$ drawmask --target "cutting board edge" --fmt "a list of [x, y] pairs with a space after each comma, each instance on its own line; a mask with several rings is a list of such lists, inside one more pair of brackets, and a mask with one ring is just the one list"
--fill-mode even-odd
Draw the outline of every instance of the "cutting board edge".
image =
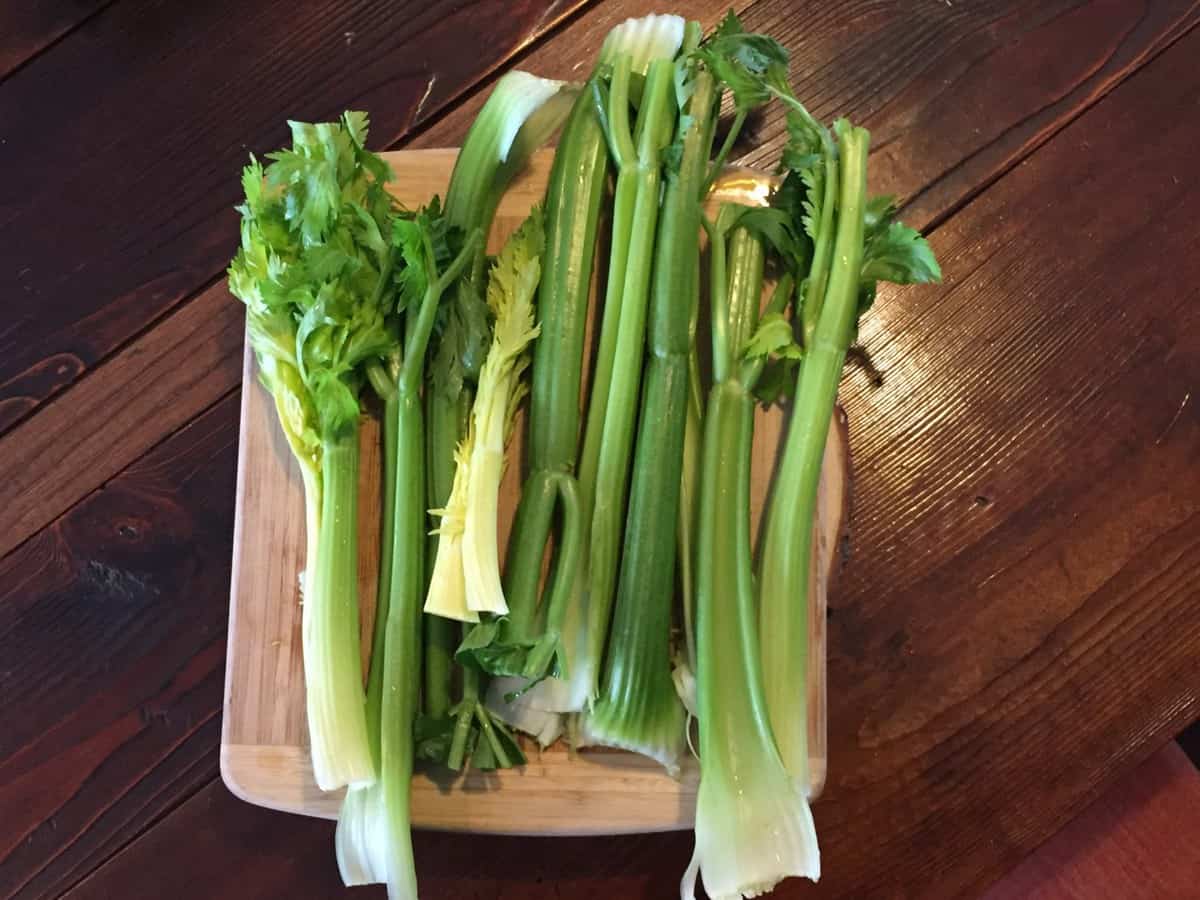
[[[549, 750], [531, 761], [530, 771], [514, 770], [469, 776], [474, 803], [461, 803], [459, 784], [451, 792], [433, 782], [427, 775], [417, 774], [413, 780], [411, 809], [412, 827], [440, 831], [501, 834], [517, 836], [593, 836], [682, 831], [692, 828], [700, 772], [695, 761], [687, 760], [679, 779], [668, 779], [659, 766], [625, 753], [584, 754], [573, 758], [563, 750]], [[322, 793], [311, 780], [306, 747], [233, 744], [221, 744], [220, 769], [223, 782], [233, 795], [248, 803], [277, 811], [336, 820], [344, 791]], [[620, 786], [619, 790], [598, 791], [587, 784], [597, 782]], [[569, 771], [571, 778], [563, 779], [554, 774]], [[280, 799], [292, 795], [294, 802]]]

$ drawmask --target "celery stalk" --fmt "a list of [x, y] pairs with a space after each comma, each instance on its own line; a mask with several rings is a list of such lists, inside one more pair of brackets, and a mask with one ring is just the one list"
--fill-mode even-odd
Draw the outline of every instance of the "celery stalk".
[[375, 771], [369, 756], [359, 765], [341, 755], [337, 745], [346, 742], [368, 748], [366, 715], [345, 716], [344, 711], [362, 708], [361, 657], [359, 650], [359, 629], [357, 591], [357, 548], [358, 428], [357, 421], [324, 439], [322, 447], [322, 521], [312, 573], [305, 598], [302, 628], [304, 654], [308, 669], [322, 674], [306, 687], [306, 708], [313, 750], [314, 773], [318, 786], [371, 783]]
[[766, 688], [773, 730], [784, 764], [804, 784], [808, 784], [807, 703], [810, 549], [813, 531], [817, 488], [826, 440], [846, 352], [853, 337], [857, 317], [863, 249], [867, 145], [870, 137], [862, 128], [840, 128], [841, 177], [835, 236], [830, 238], [832, 263], [827, 289], [799, 377], [795, 405], [767, 520], [760, 573], [762, 642], [764, 663], [771, 675]]
[[694, 855], [681, 885], [681, 898], [693, 900], [697, 872], [702, 876], [707, 894], [716, 900], [753, 896], [766, 892], [787, 876], [819, 877], [819, 859], [813, 822], [801, 784], [785, 769], [776, 751], [765, 702], [752, 581], [749, 517], [749, 478], [753, 399], [741, 384], [729, 382], [714, 386], [706, 412], [699, 522], [697, 651], [701, 780], [697, 802]]
[[[351, 789], [344, 800], [335, 841], [339, 865], [346, 884], [385, 880], [392, 900], [417, 897], [409, 821], [409, 796], [414, 754], [413, 733], [420, 687], [421, 607], [425, 581], [425, 435], [420, 392], [427, 348], [441, 299], [479, 252], [483, 235], [477, 230], [469, 234], [450, 264], [440, 271], [431, 236], [439, 231], [437, 207], [418, 214], [414, 220], [397, 223], [394, 237], [408, 273], [401, 299], [405, 313], [404, 340], [391, 356], [392, 383], [378, 386], [385, 398], [384, 438], [393, 433], [394, 460], [385, 464], [385, 486], [391, 493], [384, 534], [391, 544], [382, 550], [384, 581], [375, 626], [377, 651], [382, 630], [382, 657], [373, 657], [366, 708], [369, 716], [379, 718], [370, 731], [378, 740], [379, 779], [372, 786]], [[395, 475], [386, 475], [389, 464]]]
[[591, 511], [583, 589], [586, 593], [588, 614], [586, 653], [579, 663], [591, 681], [589, 697], [597, 696], [617, 578], [621, 535], [640, 383], [650, 281], [658, 214], [662, 154], [674, 131], [673, 64], [668, 59], [651, 62], [641, 97], [635, 137], [628, 133], [626, 92], [629, 58], [620, 56], [615, 60], [608, 116], [619, 170], [614, 211], [612, 250], [599, 349], [579, 470], [584, 513]]
[[683, 148], [678, 171], [669, 174], [656, 250], [646, 372], [611, 639], [599, 696], [584, 720], [585, 741], [630, 749], [653, 757], [674, 773], [684, 742], [684, 712], [672, 681], [669, 645], [675, 559], [675, 528], [680, 512], [681, 479], [675, 477], [684, 462], [684, 441], [688, 415], [694, 323], [698, 301], [700, 210], [716, 112], [716, 85], [710, 73], [701, 70], [692, 81], [688, 113], [680, 125]]
[[[579, 708], [584, 697], [576, 687], [581, 668], [569, 662], [581, 646], [585, 614], [575, 593], [586, 521], [574, 474], [579, 428], [579, 394], [588, 296], [597, 242], [597, 227], [609, 161], [603, 131], [590, 94], [578, 97], [559, 141], [547, 191], [544, 272], [538, 295], [538, 315], [543, 332], [534, 345], [529, 421], [529, 473], [523, 487], [509, 545], [504, 586], [510, 613], [497, 626], [471, 634], [460, 649], [460, 656], [507, 679], [496, 679], [488, 695], [488, 709], [517, 728], [532, 728], [543, 740], [560, 730], [554, 710]], [[680, 44], [683, 22], [674, 16], [652, 16], [619, 24], [607, 36], [593, 80], [619, 55], [628, 57], [630, 69], [642, 72], [652, 59], [672, 57]], [[538, 597], [543, 559], [559, 510], [557, 550], [544, 599]], [[528, 689], [530, 683], [554, 673], [564, 677], [547, 679]], [[525, 690], [514, 704], [506, 698]]]
[[819, 858], [814, 827], [803, 786], [782, 764], [771, 729], [763, 685], [779, 676], [762, 666], [752, 565], [749, 494], [755, 367], [738, 364], [750, 360], [752, 341], [733, 342], [734, 336], [755, 334], [762, 286], [763, 249], [760, 236], [733, 224], [731, 235], [721, 224], [735, 220], [726, 206], [712, 231], [714, 274], [714, 315], [723, 317], [723, 328], [713, 330], [714, 372], [720, 360], [722, 375], [710, 391], [703, 444], [697, 555], [697, 689], [701, 774], [696, 815], [694, 856], [680, 887], [683, 900], [693, 897], [698, 872], [713, 899], [758, 896], [787, 876], [819, 877]]
[[302, 623], [309, 736], [316, 784], [324, 790], [371, 782], [376, 777], [368, 737], [361, 674], [355, 555], [358, 527], [355, 519], [358, 416], [363, 366], [386, 351], [394, 339], [387, 320], [393, 292], [388, 231], [393, 205], [382, 186], [390, 174], [385, 162], [364, 148], [369, 124], [364, 113], [347, 111], [336, 123], [291, 123], [292, 147], [271, 154], [267, 168], [252, 159], [242, 176], [241, 245], [229, 268], [229, 290], [247, 305], [247, 336], [258, 360], [263, 381], [273, 395], [282, 429], [301, 467], [306, 497], [307, 546]]

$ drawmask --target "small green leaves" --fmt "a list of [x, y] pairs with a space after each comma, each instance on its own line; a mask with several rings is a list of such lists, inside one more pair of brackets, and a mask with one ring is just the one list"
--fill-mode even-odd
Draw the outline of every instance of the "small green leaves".
[[764, 405], [771, 405], [791, 396], [794, 391], [797, 371], [804, 354], [796, 339], [793, 323], [782, 312], [770, 312], [762, 317], [755, 332], [748, 341], [743, 351], [743, 359], [760, 361], [761, 371], [753, 380], [752, 390], [757, 400]]
[[798, 172], [809, 169], [819, 164], [822, 160], [827, 137], [824, 129], [808, 115], [794, 108], [789, 108], [786, 117], [788, 139], [781, 157], [781, 166], [788, 171]]
[[471, 628], [456, 651], [455, 658], [459, 664], [469, 666], [494, 675], [520, 676], [524, 668], [527, 651], [534, 642], [516, 642], [505, 644], [500, 642], [501, 629], [504, 622], [504, 618], [496, 617], [482, 621]]
[[898, 222], [892, 221], [868, 237], [864, 251], [862, 278], [864, 282], [886, 281], [901, 284], [937, 282], [941, 280], [941, 270], [931, 249], [925, 239], [915, 230]]
[[[247, 305], [248, 332], [266, 381], [273, 391], [305, 392], [308, 400], [276, 396], [280, 415], [312, 414], [316, 421], [305, 424], [292, 417], [284, 426], [298, 455], [311, 453], [301, 436], [310, 430], [340, 429], [358, 414], [359, 364], [386, 351], [394, 340], [387, 321], [393, 251], [386, 236], [393, 207], [382, 186], [391, 173], [384, 161], [364, 148], [369, 123], [364, 113], [348, 112], [336, 123], [290, 123], [293, 147], [269, 154], [265, 169], [254, 156], [242, 172], [241, 246], [229, 269], [229, 289]], [[286, 376], [289, 368], [299, 373], [303, 386]]]
[[768, 101], [780, 85], [786, 85], [789, 59], [787, 51], [775, 40], [765, 35], [745, 33], [737, 17], [731, 11], [712, 35], [695, 53], [720, 82], [732, 92], [736, 109], [740, 112], [745, 112]]
[[714, 30], [709, 40], [711, 40], [743, 34], [745, 30], [739, 16], [738, 16], [731, 7], [726, 13], [722, 20]]
[[897, 212], [892, 196], [882, 196], [868, 199], [864, 208], [864, 248], [859, 290], [857, 315], [861, 316], [872, 306], [876, 296], [878, 281], [905, 284], [940, 282], [942, 277], [940, 266], [926, 240], [915, 230], [895, 220]]
[[798, 360], [803, 356], [800, 346], [796, 343], [790, 321], [782, 313], [772, 313], [763, 317], [754, 333], [750, 337], [742, 351], [743, 358], [774, 357]]
[[534, 206], [529, 215], [518, 229], [508, 240], [492, 266], [487, 289], [487, 302], [492, 315], [499, 321], [512, 320], [513, 334], [496, 337], [501, 344], [527, 343], [529, 338], [524, 338], [524, 332], [533, 329], [533, 309], [532, 298], [540, 276], [541, 266], [540, 258], [544, 244], [544, 221], [541, 206]]
[[398, 257], [395, 280], [397, 290], [396, 311], [402, 311], [411, 306], [419, 305], [430, 284], [452, 259], [461, 243], [461, 233], [451, 229], [442, 213], [439, 199], [435, 196], [431, 202], [416, 213], [399, 217], [394, 220], [392, 230], [392, 242]]

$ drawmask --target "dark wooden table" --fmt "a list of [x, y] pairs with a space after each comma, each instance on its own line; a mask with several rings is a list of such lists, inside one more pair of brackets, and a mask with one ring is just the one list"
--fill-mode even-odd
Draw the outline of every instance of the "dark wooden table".
[[[846, 113], [873, 131], [872, 188], [901, 196], [908, 221], [927, 230], [947, 272], [944, 288], [886, 291], [861, 334], [883, 381], [852, 371], [843, 385], [857, 469], [852, 558], [829, 613], [831, 782], [817, 809], [826, 876], [819, 888], [792, 886], [779, 897], [960, 897], [976, 895], [1200, 714], [1200, 233], [1200, 12], [1192, 2], [939, 0], [739, 3], [748, 26], [774, 33], [793, 49], [797, 90], [823, 118]], [[220, 279], [236, 240], [237, 170], [247, 156], [285, 141], [284, 117], [329, 118], [347, 106], [371, 110], [375, 146], [456, 144], [496, 74], [514, 63], [555, 77], [578, 77], [608, 26], [652, 7], [640, 2], [170, 2], [166, 0], [49, 0], [0, 8], [0, 836], [2, 898], [340, 898], [328, 823], [271, 814], [233, 800], [217, 777], [243, 317]], [[539, 841], [420, 833], [415, 844], [426, 898], [672, 897], [690, 849], [689, 835]], [[773, 158], [783, 134], [778, 116], [757, 123], [749, 163]], [[724, 7], [691, 0], [673, 6], [711, 26]]]

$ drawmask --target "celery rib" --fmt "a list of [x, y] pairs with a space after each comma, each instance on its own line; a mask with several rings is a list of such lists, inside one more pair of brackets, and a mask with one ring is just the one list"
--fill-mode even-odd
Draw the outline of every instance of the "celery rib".
[[695, 78], [679, 169], [668, 181], [655, 256], [648, 356], [610, 643], [598, 699], [583, 721], [586, 741], [620, 747], [650, 756], [675, 773], [684, 743], [685, 713], [672, 678], [669, 644], [676, 550], [675, 531], [684, 479], [675, 477], [683, 464], [691, 384], [695, 318], [698, 302], [700, 207], [715, 115], [715, 84], [711, 75], [702, 71]]
[[376, 777], [370, 753], [362, 688], [357, 589], [357, 523], [358, 427], [356, 422], [325, 438], [322, 445], [322, 501], [321, 526], [304, 605], [302, 625], [306, 679], [306, 704], [315, 780], [322, 790], [368, 784]]
[[852, 128], [842, 134], [840, 206], [832, 255], [834, 262], [819, 319], [799, 375], [794, 415], [789, 426], [780, 472], [768, 512], [760, 573], [761, 624], [764, 664], [771, 676], [766, 687], [774, 736], [787, 769], [807, 784], [808, 762], [807, 729], [807, 678], [811, 553], [817, 491], [826, 440], [844, 360], [857, 316], [858, 291], [863, 253], [863, 208], [866, 180], [867, 132]]

